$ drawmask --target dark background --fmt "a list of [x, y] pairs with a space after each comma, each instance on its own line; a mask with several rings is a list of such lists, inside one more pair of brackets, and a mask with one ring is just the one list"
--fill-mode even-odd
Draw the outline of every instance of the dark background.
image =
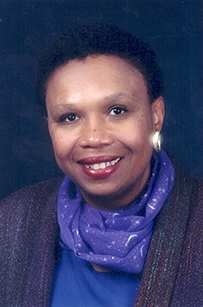
[[0, 107], [0, 198], [21, 187], [56, 176], [61, 174], [55, 162], [45, 121], [42, 117], [35, 103], [34, 85], [36, 65], [40, 57], [55, 38], [72, 26], [102, 20], [111, 24], [117, 25], [137, 35], [150, 44], [157, 54], [159, 63], [164, 73], [166, 89], [164, 95], [166, 103], [166, 116], [163, 130], [164, 144], [165, 148], [171, 150], [184, 168], [191, 174], [197, 176], [203, 176], [203, 129], [202, 80], [203, 69], [202, 18], [202, 0], [189, 0], [185, 1], [177, 0], [99, 0], [37, 1], [18, 1], [0, 0], [0, 7]]

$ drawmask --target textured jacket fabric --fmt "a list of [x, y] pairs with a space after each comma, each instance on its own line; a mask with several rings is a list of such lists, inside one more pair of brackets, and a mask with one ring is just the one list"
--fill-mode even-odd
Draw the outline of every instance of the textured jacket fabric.
[[[51, 289], [53, 271], [55, 263], [60, 257], [60, 249], [58, 245], [59, 230], [57, 220], [57, 199], [62, 179], [53, 179], [18, 191], [8, 197], [0, 203], [0, 233], [1, 239], [0, 262], [0, 306], [5, 307], [48, 307]], [[155, 226], [136, 303], [136, 307], [155, 306], [159, 307], [170, 306], [170, 307], [203, 306], [203, 184], [201, 180], [194, 179], [189, 176], [173, 161], [175, 169], [175, 182], [172, 192], [165, 202], [155, 221]]]

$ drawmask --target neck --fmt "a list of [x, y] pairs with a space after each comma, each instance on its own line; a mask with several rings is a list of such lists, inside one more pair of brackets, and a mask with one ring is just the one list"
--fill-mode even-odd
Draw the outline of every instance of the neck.
[[145, 181], [138, 190], [134, 188], [134, 186], [130, 187], [124, 192], [123, 193], [122, 189], [118, 195], [94, 195], [85, 193], [83, 190], [79, 190], [84, 200], [84, 202], [93, 207], [99, 210], [101, 210], [114, 211], [128, 206], [136, 200], [142, 193], [145, 189], [148, 183], [148, 177]]

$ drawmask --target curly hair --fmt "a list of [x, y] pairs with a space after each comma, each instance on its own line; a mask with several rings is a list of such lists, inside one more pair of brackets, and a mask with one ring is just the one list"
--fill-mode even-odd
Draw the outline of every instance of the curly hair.
[[88, 56], [107, 55], [107, 56], [112, 55], [119, 57], [127, 61], [141, 72], [144, 77], [148, 90], [151, 103], [162, 94], [163, 88], [163, 76], [156, 60], [156, 56], [154, 52], [147, 43], [144, 42], [137, 37], [129, 33], [114, 26], [102, 23], [97, 23], [92, 25], [84, 25], [69, 31], [58, 38], [39, 62], [37, 73], [36, 86], [36, 96], [37, 102], [45, 116], [47, 115], [46, 108], [46, 92], [47, 84], [50, 78], [56, 70], [58, 68], [66, 64], [70, 61], [75, 59], [82, 60]]

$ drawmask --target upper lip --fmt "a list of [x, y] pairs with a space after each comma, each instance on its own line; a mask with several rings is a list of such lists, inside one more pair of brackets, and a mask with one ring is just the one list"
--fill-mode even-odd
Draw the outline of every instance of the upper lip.
[[77, 162], [80, 164], [84, 164], [88, 165], [89, 163], [89, 165], [98, 163], [99, 165], [99, 163], [111, 161], [119, 158], [123, 158], [121, 156], [115, 155], [106, 155], [102, 156], [97, 156], [87, 157], [82, 159]]

